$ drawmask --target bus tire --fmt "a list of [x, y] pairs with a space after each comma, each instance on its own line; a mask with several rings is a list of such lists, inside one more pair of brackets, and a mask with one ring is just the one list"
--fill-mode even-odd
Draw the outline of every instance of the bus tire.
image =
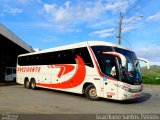
[[91, 84], [87, 86], [85, 90], [85, 96], [90, 100], [98, 100], [100, 98], [97, 96], [97, 92], [95, 86], [92, 84]]
[[24, 83], [24, 87], [28, 88], [29, 90], [31, 87], [31, 85], [28, 79], [26, 79]]
[[31, 89], [36, 90], [37, 86], [36, 88], [36, 83], [35, 79], [31, 79]]

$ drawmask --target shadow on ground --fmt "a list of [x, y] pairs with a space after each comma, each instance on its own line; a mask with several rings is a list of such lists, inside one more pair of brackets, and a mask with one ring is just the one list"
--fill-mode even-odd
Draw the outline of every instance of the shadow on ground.
[[128, 100], [121, 101], [106, 99], [101, 99], [104, 101], [116, 103], [123, 104], [133, 104], [142, 103], [147, 101], [153, 96], [149, 93], [143, 93], [142, 97]]
[[[153, 96], [149, 93], [143, 93], [142, 97], [134, 99], [121, 101], [114, 100], [102, 98], [98, 101], [110, 102], [114, 103], [127, 104], [131, 104], [142, 103], [147, 101]], [[79, 97], [79, 99], [86, 99], [87, 101], [87, 98], [85, 98], [85, 95], [78, 94], [74, 93], [72, 93], [61, 91], [49, 89], [42, 88], [38, 88], [38, 90], [45, 90], [49, 92], [53, 92], [58, 93], [69, 96], [69, 95]]]

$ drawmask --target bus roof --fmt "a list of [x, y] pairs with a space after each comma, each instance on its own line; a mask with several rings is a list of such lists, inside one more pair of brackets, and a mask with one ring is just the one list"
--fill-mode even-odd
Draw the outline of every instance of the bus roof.
[[53, 48], [51, 48], [35, 52], [28, 53], [26, 54], [22, 54], [18, 56], [22, 56], [31, 55], [45, 53], [47, 52], [58, 51], [64, 50], [77, 48], [91, 46], [111, 46], [120, 48], [128, 50], [128, 49], [125, 48], [119, 45], [113, 43], [101, 41], [88, 41], [84, 42], [73, 44], [66, 45]]

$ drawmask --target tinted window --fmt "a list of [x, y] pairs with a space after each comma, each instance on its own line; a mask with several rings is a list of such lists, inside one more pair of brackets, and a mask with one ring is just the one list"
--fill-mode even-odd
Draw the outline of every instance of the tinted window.
[[104, 46], [93, 46], [91, 47], [94, 53], [101, 68], [103, 68], [104, 58], [104, 54], [101, 53], [104, 52], [109, 52], [113, 51], [113, 48], [112, 47]]
[[92, 61], [88, 50], [87, 47], [82, 47], [84, 48], [78, 48], [75, 50], [75, 54], [81, 56], [84, 61], [85, 65], [90, 66], [88, 67], [93, 67], [93, 62]]
[[114, 51], [113, 47], [105, 46], [93, 46], [91, 47], [96, 57], [100, 68], [102, 73], [105, 75], [112, 77], [116, 79], [118, 79], [118, 73], [117, 69], [116, 58], [113, 56], [104, 54], [101, 52], [112, 52]]
[[[123, 74], [120, 76], [123, 78], [121, 78], [123, 82], [125, 82], [129, 84], [141, 84], [142, 82], [142, 76], [141, 71], [138, 60], [137, 59], [136, 54], [134, 52], [118, 48], [115, 48], [115, 51], [124, 55], [125, 56], [127, 61], [126, 62], [126, 66], [123, 70]], [[128, 73], [130, 74], [125, 74]]]
[[80, 48], [68, 50], [59, 51], [55, 52], [52, 52], [40, 54], [32, 55], [20, 57], [18, 59], [18, 64], [23, 66], [26, 65], [41, 65], [58, 64], [76, 64], [76, 55], [77, 55], [81, 56], [85, 63], [87, 65], [91, 67], [93, 67], [93, 64], [88, 51], [86, 47], [82, 48]]
[[26, 56], [20, 57], [18, 59], [18, 64], [23, 66], [24, 65], [42, 65], [57, 64], [74, 64], [76, 63], [74, 53], [73, 55], [71, 50], [65, 50], [63, 51], [54, 52], [39, 54]]

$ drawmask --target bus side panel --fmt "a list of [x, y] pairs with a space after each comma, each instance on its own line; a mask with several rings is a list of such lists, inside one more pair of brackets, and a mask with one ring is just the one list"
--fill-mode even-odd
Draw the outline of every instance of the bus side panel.
[[[98, 92], [100, 84], [100, 79], [96, 80], [93, 78], [99, 78], [93, 73], [95, 73], [95, 69], [92, 67], [85, 66], [86, 69], [86, 73], [82, 75], [81, 73], [79, 76], [75, 77], [77, 71], [76, 67], [72, 72], [71, 72], [67, 74], [61, 76], [63, 77], [59, 78], [57, 76], [58, 72], [56, 75], [53, 69], [52, 72], [49, 74], [53, 77], [50, 78], [52, 78], [51, 82], [47, 82], [45, 83], [47, 84], [42, 84], [46, 82], [43, 81], [39, 81], [40, 84], [36, 84], [40, 87], [44, 87], [46, 88], [59, 90], [64, 91], [76, 93], [82, 94], [83, 89], [83, 85], [86, 83], [90, 83], [94, 84], [97, 89]], [[60, 84], [64, 83], [62, 82], [66, 82], [72, 79], [72, 81], [70, 81], [69, 85], [67, 84], [68, 85], [63, 87], [65, 88], [62, 88]], [[74, 83], [79, 81], [80, 83], [73, 87]], [[60, 73], [60, 69], [58, 69], [59, 71]], [[73, 79], [74, 77], [77, 79]], [[83, 79], [80, 78], [85, 78]], [[100, 94], [99, 91], [98, 93]], [[66, 86], [70, 86], [68, 87]], [[83, 82], [80, 82], [81, 81]], [[60, 87], [57, 87], [58, 86]]]

